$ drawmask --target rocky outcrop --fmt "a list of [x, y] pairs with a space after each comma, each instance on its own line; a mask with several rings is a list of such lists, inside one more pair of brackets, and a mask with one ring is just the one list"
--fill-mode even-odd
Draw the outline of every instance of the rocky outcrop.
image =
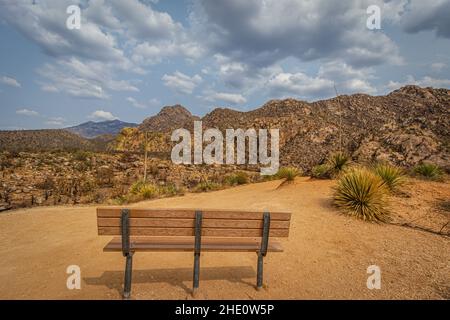
[[172, 106], [166, 106], [162, 108], [160, 112], [156, 115], [148, 118], [143, 121], [141, 125], [139, 125], [139, 130], [143, 131], [158, 132], [170, 132], [178, 128], [180, 128], [192, 126], [193, 121], [199, 120], [199, 117], [192, 115], [187, 109], [180, 105], [176, 105]]

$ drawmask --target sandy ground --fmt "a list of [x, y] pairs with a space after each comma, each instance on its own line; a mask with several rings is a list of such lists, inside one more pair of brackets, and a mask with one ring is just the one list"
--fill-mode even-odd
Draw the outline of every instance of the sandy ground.
[[[199, 298], [214, 299], [450, 299], [450, 238], [419, 230], [397, 226], [372, 224], [341, 215], [330, 205], [331, 181], [317, 181], [301, 178], [290, 184], [277, 189], [280, 181], [274, 181], [238, 187], [212, 193], [190, 194], [182, 197], [143, 202], [133, 205], [140, 207], [167, 207], [289, 210], [293, 213], [290, 237], [285, 242], [285, 252], [268, 254], [265, 260], [265, 289], [259, 292], [254, 289], [256, 274], [256, 253], [202, 253]], [[78, 207], [43, 207], [21, 210], [0, 214], [0, 299], [120, 299], [123, 277], [124, 259], [120, 253], [102, 253], [102, 247], [112, 238], [97, 236], [95, 206]], [[135, 257], [132, 294], [134, 299], [191, 299], [193, 254], [189, 253], [137, 253]], [[410, 198], [397, 198], [393, 201], [395, 213], [412, 220], [430, 213], [444, 216], [449, 213], [435, 211], [435, 200], [450, 198], [449, 183], [415, 182], [409, 185]], [[68, 290], [66, 268], [70, 265], [80, 265], [82, 281], [80, 290]], [[366, 285], [368, 268], [371, 264], [381, 267], [381, 290], [369, 290]]]

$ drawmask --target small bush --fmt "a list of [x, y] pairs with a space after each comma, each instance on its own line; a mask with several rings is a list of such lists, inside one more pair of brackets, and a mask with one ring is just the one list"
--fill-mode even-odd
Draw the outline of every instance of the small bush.
[[74, 152], [72, 157], [74, 160], [81, 161], [85, 162], [86, 161], [91, 157], [91, 153], [87, 151], [77, 150], [79, 151]]
[[383, 180], [387, 187], [391, 192], [397, 191], [399, 186], [404, 183], [404, 173], [402, 169], [392, 165], [380, 163], [373, 166], [373, 170], [375, 174], [379, 176]]
[[237, 173], [230, 175], [225, 178], [225, 183], [227, 183], [229, 185], [242, 185], [248, 183], [249, 179], [247, 173], [243, 172], [237, 172]]
[[173, 184], [171, 184], [164, 186], [160, 187], [160, 191], [159, 189], [160, 194], [163, 194], [169, 196], [183, 195], [185, 192], [186, 191], [182, 188], [178, 186]]
[[158, 187], [155, 186], [147, 183], [148, 184], [144, 184], [139, 190], [139, 195], [142, 196], [143, 199], [151, 199], [157, 197], [159, 193], [159, 191]]
[[433, 180], [441, 180], [443, 175], [442, 171], [437, 165], [429, 163], [424, 163], [417, 165], [413, 170], [415, 174], [420, 176], [426, 179]]
[[137, 195], [135, 194], [137, 194], [141, 191], [139, 190], [146, 184], [141, 180], [139, 180], [135, 182], [130, 186], [129, 193]]
[[343, 153], [339, 152], [333, 154], [331, 154], [329, 158], [327, 163], [333, 175], [338, 175], [346, 169], [346, 168], [349, 164], [349, 157]]
[[323, 179], [327, 179], [331, 178], [331, 170], [328, 164], [320, 164], [322, 165], [317, 165], [312, 168], [312, 171], [311, 176], [314, 178]]
[[299, 169], [292, 167], [283, 167], [281, 168], [280, 168], [277, 174], [277, 177], [281, 179], [285, 179], [287, 181], [293, 181], [297, 176], [301, 175], [301, 171]]
[[212, 191], [220, 189], [221, 185], [220, 184], [208, 181], [203, 181], [205, 182], [200, 182], [194, 189], [195, 192], [203, 192]]
[[383, 180], [378, 176], [369, 170], [362, 168], [355, 168], [341, 175], [335, 188], [334, 200], [334, 204], [348, 214], [367, 221], [385, 222], [389, 221], [389, 213], [386, 205], [387, 189]]

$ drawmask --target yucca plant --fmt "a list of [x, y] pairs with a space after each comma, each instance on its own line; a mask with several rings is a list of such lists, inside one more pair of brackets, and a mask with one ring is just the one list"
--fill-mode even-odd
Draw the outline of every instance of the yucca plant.
[[349, 157], [345, 154], [341, 152], [337, 152], [330, 155], [327, 162], [328, 167], [330, 168], [330, 172], [334, 175], [338, 175], [344, 171], [348, 165], [350, 161]]
[[424, 163], [417, 165], [413, 170], [415, 174], [427, 179], [434, 180], [441, 180], [442, 178], [443, 173], [442, 171], [437, 165], [429, 163]]
[[278, 178], [283, 179], [286, 181], [290, 182], [294, 180], [297, 176], [301, 175], [301, 170], [297, 169], [299, 168], [291, 167], [283, 167], [278, 170], [277, 174], [276, 174]]
[[331, 170], [328, 164], [320, 164], [322, 165], [317, 165], [312, 168], [311, 175], [314, 178], [322, 179], [326, 179], [331, 178]]
[[342, 174], [338, 180], [335, 189], [335, 193], [333, 198], [334, 204], [348, 214], [367, 221], [384, 222], [389, 221], [389, 212], [387, 208], [387, 187], [383, 180], [378, 176], [369, 170], [362, 168], [354, 168]]
[[373, 170], [375, 174], [379, 176], [385, 183], [386, 187], [392, 192], [397, 191], [400, 185], [404, 184], [404, 173], [402, 169], [398, 167], [385, 163], [378, 163], [373, 166]]

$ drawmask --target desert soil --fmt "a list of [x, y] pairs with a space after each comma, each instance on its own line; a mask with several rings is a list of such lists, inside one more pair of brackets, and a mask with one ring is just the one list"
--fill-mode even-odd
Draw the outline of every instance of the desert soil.
[[[292, 211], [291, 237], [284, 241], [285, 252], [268, 254], [264, 263], [265, 288], [259, 292], [254, 289], [256, 274], [256, 253], [204, 253], [201, 258], [200, 289], [199, 298], [214, 299], [450, 299], [450, 238], [427, 231], [394, 225], [368, 223], [339, 214], [330, 203], [333, 181], [323, 181], [300, 178], [293, 183], [277, 188], [281, 181], [271, 181], [214, 192], [142, 202], [132, 205], [138, 207], [211, 208], [273, 210]], [[0, 299], [120, 299], [123, 277], [124, 259], [120, 253], [103, 253], [102, 248], [112, 238], [97, 236], [95, 206], [60, 206], [15, 210], [0, 215]], [[193, 253], [135, 253], [132, 294], [134, 299], [191, 299]], [[395, 197], [392, 202], [392, 208], [396, 221], [423, 222], [422, 228], [439, 231], [439, 226], [449, 218], [449, 212], [436, 207], [439, 201], [450, 199], [450, 187], [448, 183], [412, 181], [407, 187], [407, 196]], [[81, 290], [68, 290], [66, 268], [70, 265], [78, 265], [81, 269]], [[367, 267], [374, 264], [381, 268], [381, 290], [367, 289]]]

